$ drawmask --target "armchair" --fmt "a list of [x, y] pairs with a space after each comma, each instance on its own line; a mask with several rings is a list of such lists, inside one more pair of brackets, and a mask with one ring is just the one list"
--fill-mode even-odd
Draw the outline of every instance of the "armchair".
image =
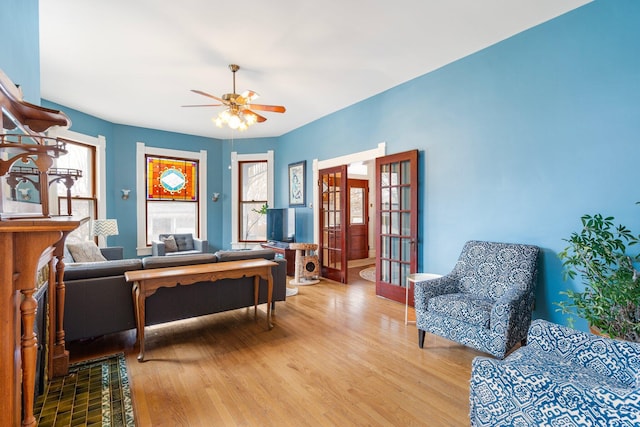
[[152, 256], [164, 256], [181, 255], [201, 253], [208, 253], [208, 241], [202, 239], [194, 238], [191, 233], [176, 233], [172, 234], [160, 234], [157, 240], [152, 240]]
[[635, 426], [640, 425], [640, 343], [620, 341], [593, 335], [543, 320], [534, 320], [529, 330], [527, 346], [519, 348], [502, 361], [479, 356], [473, 360], [470, 387], [470, 419], [472, 427], [507, 426]]
[[517, 343], [525, 339], [531, 321], [537, 272], [537, 261], [539, 248], [529, 245], [475, 241], [469, 241], [464, 246], [456, 265], [450, 273], [439, 278], [414, 283], [416, 322], [419, 334], [419, 347], [423, 348], [426, 331], [501, 358]]

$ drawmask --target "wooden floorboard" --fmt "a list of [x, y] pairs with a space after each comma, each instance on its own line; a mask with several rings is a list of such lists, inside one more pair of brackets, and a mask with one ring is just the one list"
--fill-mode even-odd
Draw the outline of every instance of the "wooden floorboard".
[[299, 286], [299, 294], [277, 304], [272, 331], [265, 330], [265, 306], [260, 306], [258, 322], [254, 321], [253, 310], [244, 309], [150, 327], [146, 329], [145, 363], [138, 363], [134, 331], [69, 345], [72, 361], [116, 351], [125, 351], [137, 424], [142, 426], [469, 426], [468, 404], [470, 368], [472, 359], [481, 353], [427, 333], [424, 349], [419, 349], [416, 325], [404, 325], [404, 305], [375, 296], [375, 285], [360, 278], [357, 273], [360, 267], [349, 270], [349, 285], [324, 280], [314, 286]]

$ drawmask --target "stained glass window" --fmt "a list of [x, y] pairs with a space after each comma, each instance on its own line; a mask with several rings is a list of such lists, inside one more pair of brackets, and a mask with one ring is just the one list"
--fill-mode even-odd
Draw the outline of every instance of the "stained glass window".
[[147, 186], [146, 196], [147, 200], [171, 200], [194, 201], [198, 201], [198, 187], [197, 183], [198, 169], [198, 162], [193, 160], [174, 159], [170, 158], [147, 156]]

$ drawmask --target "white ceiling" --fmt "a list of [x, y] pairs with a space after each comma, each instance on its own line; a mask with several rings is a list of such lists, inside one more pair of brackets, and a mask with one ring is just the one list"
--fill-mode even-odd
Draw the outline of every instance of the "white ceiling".
[[217, 129], [211, 120], [222, 107], [185, 108], [181, 105], [216, 102], [189, 91], [195, 88], [218, 96], [232, 91], [232, 76], [227, 64], [236, 63], [242, 67], [237, 74], [237, 93], [250, 88], [262, 96], [254, 102], [287, 106], [286, 114], [264, 113], [268, 120], [241, 133], [235, 131], [234, 138], [278, 136], [477, 51], [589, 2], [591, 0], [397, 0], [393, 1], [349, 0], [304, 1], [298, 0], [243, 1], [177, 0], [40, 0], [41, 97], [115, 123], [224, 139], [232, 137], [230, 129]]

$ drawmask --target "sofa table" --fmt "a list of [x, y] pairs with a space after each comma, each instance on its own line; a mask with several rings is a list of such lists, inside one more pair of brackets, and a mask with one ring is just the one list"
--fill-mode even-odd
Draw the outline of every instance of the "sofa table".
[[161, 287], [174, 287], [178, 285], [188, 285], [200, 282], [215, 281], [227, 278], [233, 279], [254, 276], [254, 315], [257, 320], [257, 312], [260, 278], [264, 279], [268, 282], [267, 305], [267, 329], [270, 330], [273, 326], [271, 322], [271, 305], [273, 289], [273, 279], [271, 269], [278, 263], [263, 259], [244, 260], [205, 264], [161, 268], [146, 270], [129, 271], [124, 274], [127, 282], [134, 282], [132, 289], [136, 321], [137, 343], [139, 347], [138, 361], [142, 362], [144, 358], [145, 299], [152, 295]]

